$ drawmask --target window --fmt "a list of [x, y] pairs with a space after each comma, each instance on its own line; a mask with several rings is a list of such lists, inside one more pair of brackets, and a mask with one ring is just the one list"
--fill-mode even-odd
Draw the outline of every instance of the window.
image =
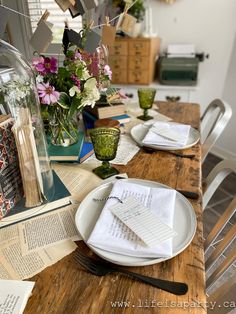
[[82, 20], [81, 15], [73, 19], [70, 14], [69, 10], [63, 12], [59, 7], [54, 0], [28, 0], [29, 13], [31, 18], [31, 24], [33, 33], [37, 26], [37, 23], [42, 15], [46, 9], [51, 13], [47, 20], [55, 25], [52, 27], [53, 35], [53, 44], [61, 44], [64, 27], [64, 21], [68, 21], [69, 26], [77, 32], [81, 30], [82, 26]]

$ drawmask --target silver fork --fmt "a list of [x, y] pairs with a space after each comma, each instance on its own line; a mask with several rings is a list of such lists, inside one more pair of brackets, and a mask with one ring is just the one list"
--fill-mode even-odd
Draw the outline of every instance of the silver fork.
[[188, 286], [184, 283], [164, 280], [150, 277], [129, 271], [123, 268], [118, 267], [114, 264], [98, 261], [83, 254], [77, 249], [74, 255], [75, 260], [81, 265], [94, 275], [99, 276], [103, 276], [114, 272], [118, 272], [126, 275], [130, 277], [151, 285], [158, 288], [176, 295], [182, 295], [186, 294], [188, 290]]

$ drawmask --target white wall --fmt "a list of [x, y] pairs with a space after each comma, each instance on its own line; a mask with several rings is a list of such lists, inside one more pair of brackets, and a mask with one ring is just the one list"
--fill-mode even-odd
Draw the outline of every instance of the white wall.
[[232, 107], [233, 113], [232, 117], [224, 132], [216, 144], [216, 153], [222, 154], [222, 150], [232, 154], [233, 153], [236, 158], [236, 32], [235, 34], [234, 41], [234, 45], [232, 51], [226, 79], [223, 92], [223, 99]]
[[233, 109], [233, 116], [227, 130], [221, 137], [217, 144], [221, 148], [226, 150], [230, 153], [236, 154], [236, 141], [231, 140], [235, 137], [235, 132], [234, 125], [236, 125], [236, 45], [233, 55], [232, 52], [236, 27], [236, 0], [178, 0], [171, 6], [156, 0], [149, 0], [153, 10], [153, 26], [154, 30], [162, 39], [161, 50], [164, 51], [168, 43], [191, 43], [195, 44], [198, 52], [205, 52], [210, 54], [210, 58], [202, 63], [200, 63], [199, 80], [199, 89], [196, 95], [196, 102], [200, 102], [202, 111], [212, 99], [225, 97]]

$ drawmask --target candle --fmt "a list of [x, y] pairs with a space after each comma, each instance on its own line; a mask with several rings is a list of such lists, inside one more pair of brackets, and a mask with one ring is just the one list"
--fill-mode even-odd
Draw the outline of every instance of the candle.
[[149, 26], [148, 31], [149, 35], [152, 35], [152, 8], [150, 7], [148, 8], [149, 14], [149, 19], [148, 17], [149, 22]]
[[148, 8], [146, 8], [145, 13], [145, 33], [147, 33], [148, 35], [149, 31], [149, 19]]

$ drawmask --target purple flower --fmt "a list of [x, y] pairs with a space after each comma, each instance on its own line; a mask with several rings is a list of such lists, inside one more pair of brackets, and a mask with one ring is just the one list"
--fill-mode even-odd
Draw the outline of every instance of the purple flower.
[[44, 65], [46, 74], [47, 73], [56, 73], [57, 71], [57, 59], [53, 57], [51, 58], [46, 57], [44, 60]]
[[35, 69], [41, 74], [45, 74], [44, 71], [45, 73], [44, 58], [42, 57], [36, 57], [38, 58], [33, 58], [32, 64]]
[[42, 75], [44, 75], [50, 73], [56, 73], [57, 71], [57, 59], [53, 57], [51, 58], [46, 57], [46, 58], [43, 57], [33, 58], [33, 65], [36, 70]]
[[38, 96], [39, 94], [40, 99], [42, 104], [46, 104], [48, 105], [56, 103], [58, 101], [60, 94], [57, 90], [56, 92], [55, 89], [52, 85], [51, 87], [48, 82], [47, 83], [43, 83], [37, 84]]
[[109, 65], [105, 65], [104, 68], [104, 74], [108, 76], [109, 80], [113, 79], [112, 78], [112, 72]]
[[80, 89], [80, 84], [81, 86], [80, 81], [77, 76], [73, 74], [71, 77], [71, 79], [75, 82], [76, 86]]

